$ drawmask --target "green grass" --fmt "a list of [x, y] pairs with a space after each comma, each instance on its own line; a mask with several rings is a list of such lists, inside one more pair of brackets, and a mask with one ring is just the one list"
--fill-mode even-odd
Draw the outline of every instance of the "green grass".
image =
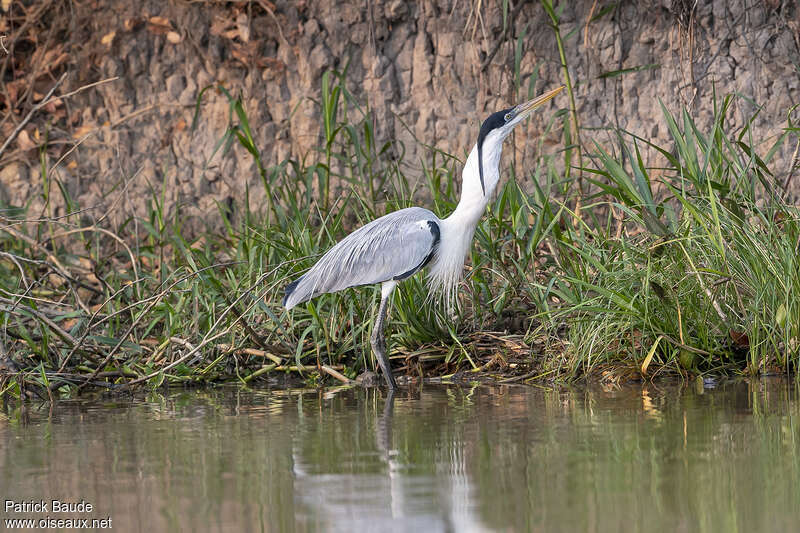
[[[589, 230], [591, 238], [563, 244], [574, 260], [568, 263], [557, 284], [561, 315], [570, 325], [572, 368], [580, 365], [586, 370], [601, 362], [645, 363], [642, 356], [657, 344], [644, 369], [654, 361], [678, 371], [713, 372], [744, 371], [752, 373], [790, 370], [797, 363], [800, 320], [800, 265], [798, 261], [800, 226], [797, 208], [781, 200], [767, 164], [744, 141], [750, 132], [747, 126], [733, 139], [725, 133], [725, 119], [733, 99], [727, 96], [720, 105], [712, 132], [701, 133], [686, 112], [676, 119], [664, 109], [664, 116], [674, 140], [673, 152], [654, 146], [668, 163], [657, 180], [640, 159], [638, 146], [647, 142], [632, 135], [622, 136], [623, 156], [615, 158], [597, 148], [600, 169], [587, 169], [598, 177], [594, 184], [615, 199], [606, 206], [622, 215], [623, 230], [618, 236], [612, 223]], [[656, 186], [662, 191], [662, 200], [653, 199]]]
[[[714, 103], [717, 118], [710, 131], [701, 132], [687, 113], [663, 115], [673, 139], [669, 146], [657, 146], [628, 132], [619, 132], [618, 154], [595, 144], [578, 158], [568, 135], [562, 148], [527, 162], [525, 173], [511, 167], [477, 230], [457, 317], [449, 317], [436, 301], [425, 305], [427, 294], [423, 275], [410, 279], [396, 292], [388, 330], [396, 367], [411, 374], [446, 375], [458, 370], [498, 371], [503, 376], [523, 375], [567, 379], [611, 370], [614, 375], [788, 372], [796, 368], [800, 346], [799, 264], [800, 220], [797, 208], [784, 201], [770, 169], [776, 147], [759, 157], [747, 126], [734, 134], [725, 124], [733, 97]], [[461, 166], [459, 158], [425, 146], [420, 181], [402, 174], [404, 147], [375, 139], [370, 113], [348, 92], [344, 75], [325, 75], [320, 110], [325, 126], [320, 150], [301, 161], [287, 160], [271, 167], [262, 160], [245, 110], [238, 99], [218, 86], [230, 101], [230, 125], [216, 149], [254, 158], [264, 191], [248, 191], [245, 205], [219, 209], [217, 230], [187, 238], [180, 210], [167, 211], [162, 189], [152, 191], [148, 216], [126, 222], [116, 234], [102, 225], [81, 226], [80, 214], [37, 220], [21, 206], [3, 209], [0, 243], [0, 366], [20, 370], [0, 382], [0, 394], [68, 394], [86, 386], [122, 388], [138, 384], [239, 382], [246, 385], [288, 372], [313, 383], [333, 372], [318, 370], [322, 364], [351, 378], [373, 365], [368, 341], [379, 290], [368, 287], [320, 297], [288, 313], [280, 306], [283, 288], [351, 229], [387, 212], [414, 204], [427, 205], [443, 217], [456, 205]], [[82, 208], [47, 176], [44, 150], [42, 175], [48, 195], [60, 193], [75, 214]], [[552, 128], [578, 127], [575, 117], [538, 115]], [[577, 173], [583, 175], [591, 192], [580, 198], [581, 213], [575, 214]], [[658, 154], [658, 169], [646, 166], [640, 154], [645, 147]], [[558, 159], [586, 163], [567, 174], [557, 171]], [[201, 92], [196, 113], [204, 111]]]

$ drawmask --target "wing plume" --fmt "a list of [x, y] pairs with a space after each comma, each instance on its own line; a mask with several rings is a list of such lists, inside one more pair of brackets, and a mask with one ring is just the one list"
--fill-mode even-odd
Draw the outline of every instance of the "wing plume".
[[373, 221], [352, 233], [333, 247], [304, 275], [287, 285], [283, 305], [289, 309], [320, 294], [333, 292], [356, 286], [378, 283], [394, 279], [404, 279], [421, 269], [432, 256], [438, 244], [439, 236], [439, 219], [428, 210], [414, 207], [396, 211]]

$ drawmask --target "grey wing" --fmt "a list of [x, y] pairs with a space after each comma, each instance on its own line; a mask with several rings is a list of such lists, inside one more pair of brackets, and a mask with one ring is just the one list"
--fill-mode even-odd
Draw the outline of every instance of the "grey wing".
[[379, 283], [384, 281], [405, 279], [423, 267], [431, 257], [439, 242], [439, 219], [430, 211], [420, 208], [408, 208], [391, 213], [373, 221], [352, 233], [333, 247], [304, 275], [287, 286], [283, 303], [288, 309], [317, 295], [337, 291], [354, 286]]

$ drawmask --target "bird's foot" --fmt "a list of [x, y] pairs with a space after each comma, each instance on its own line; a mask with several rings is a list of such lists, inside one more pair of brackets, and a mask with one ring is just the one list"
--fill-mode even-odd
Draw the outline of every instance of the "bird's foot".
[[396, 389], [396, 382], [392, 373], [390, 362], [386, 354], [386, 344], [382, 334], [378, 336], [373, 336], [371, 344], [372, 346], [373, 352], [380, 366], [387, 384], [392, 389]]

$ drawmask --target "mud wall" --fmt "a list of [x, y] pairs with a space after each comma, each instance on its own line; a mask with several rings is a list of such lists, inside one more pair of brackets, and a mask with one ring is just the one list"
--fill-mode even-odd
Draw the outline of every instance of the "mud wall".
[[[183, 213], [196, 221], [222, 203], [241, 199], [247, 183], [255, 195], [264, 191], [253, 162], [239, 146], [226, 155], [211, 156], [228, 122], [229, 107], [224, 95], [210, 90], [203, 100], [197, 130], [190, 127], [199, 90], [219, 81], [234, 95], [241, 94], [265, 164], [311, 155], [323, 134], [318, 102], [323, 72], [347, 69], [348, 89], [374, 113], [378, 138], [404, 142], [410, 172], [414, 172], [423, 153], [415, 139], [461, 156], [470, 149], [484, 116], [526, 97], [532, 80], [536, 94], [564, 82], [555, 35], [540, 2], [511, 1], [504, 21], [502, 0], [371, 0], [363, 1], [262, 0], [246, 2], [108, 1], [22, 3], [30, 10], [40, 9], [38, 31], [53, 27], [52, 36], [31, 37], [21, 30], [21, 7], [12, 4], [0, 28], [14, 46], [5, 57], [2, 138], [8, 137], [63, 71], [68, 75], [56, 94], [62, 94], [100, 80], [116, 78], [64, 99], [54, 109], [38, 109], [0, 158], [0, 201], [14, 205], [29, 204], [34, 215], [44, 202], [39, 156], [43, 145], [51, 177], [61, 181], [90, 221], [107, 212], [118, 221], [143, 212], [151, 190], [164, 195], [168, 209], [180, 203]], [[764, 107], [753, 123], [753, 139], [762, 155], [773, 144], [798, 98], [798, 10], [795, 3], [772, 0], [612, 2], [583, 0], [563, 3], [560, 26], [585, 141], [613, 139], [608, 128], [621, 127], [661, 144], [669, 139], [658, 100], [673, 112], [685, 105], [702, 126], [710, 124], [714, 94], [740, 93], [732, 124], [740, 127], [758, 104]], [[521, 165], [531, 162], [536, 143], [529, 141], [546, 127], [542, 118], [531, 122], [510, 153]], [[791, 141], [775, 156], [777, 178], [789, 179], [795, 141]], [[570, 104], [564, 95], [539, 117], [547, 117]], [[545, 149], [561, 142], [558, 125], [546, 138]], [[50, 214], [61, 215], [66, 208], [54, 198]], [[521, 91], [517, 94], [515, 57], [518, 52]]]

